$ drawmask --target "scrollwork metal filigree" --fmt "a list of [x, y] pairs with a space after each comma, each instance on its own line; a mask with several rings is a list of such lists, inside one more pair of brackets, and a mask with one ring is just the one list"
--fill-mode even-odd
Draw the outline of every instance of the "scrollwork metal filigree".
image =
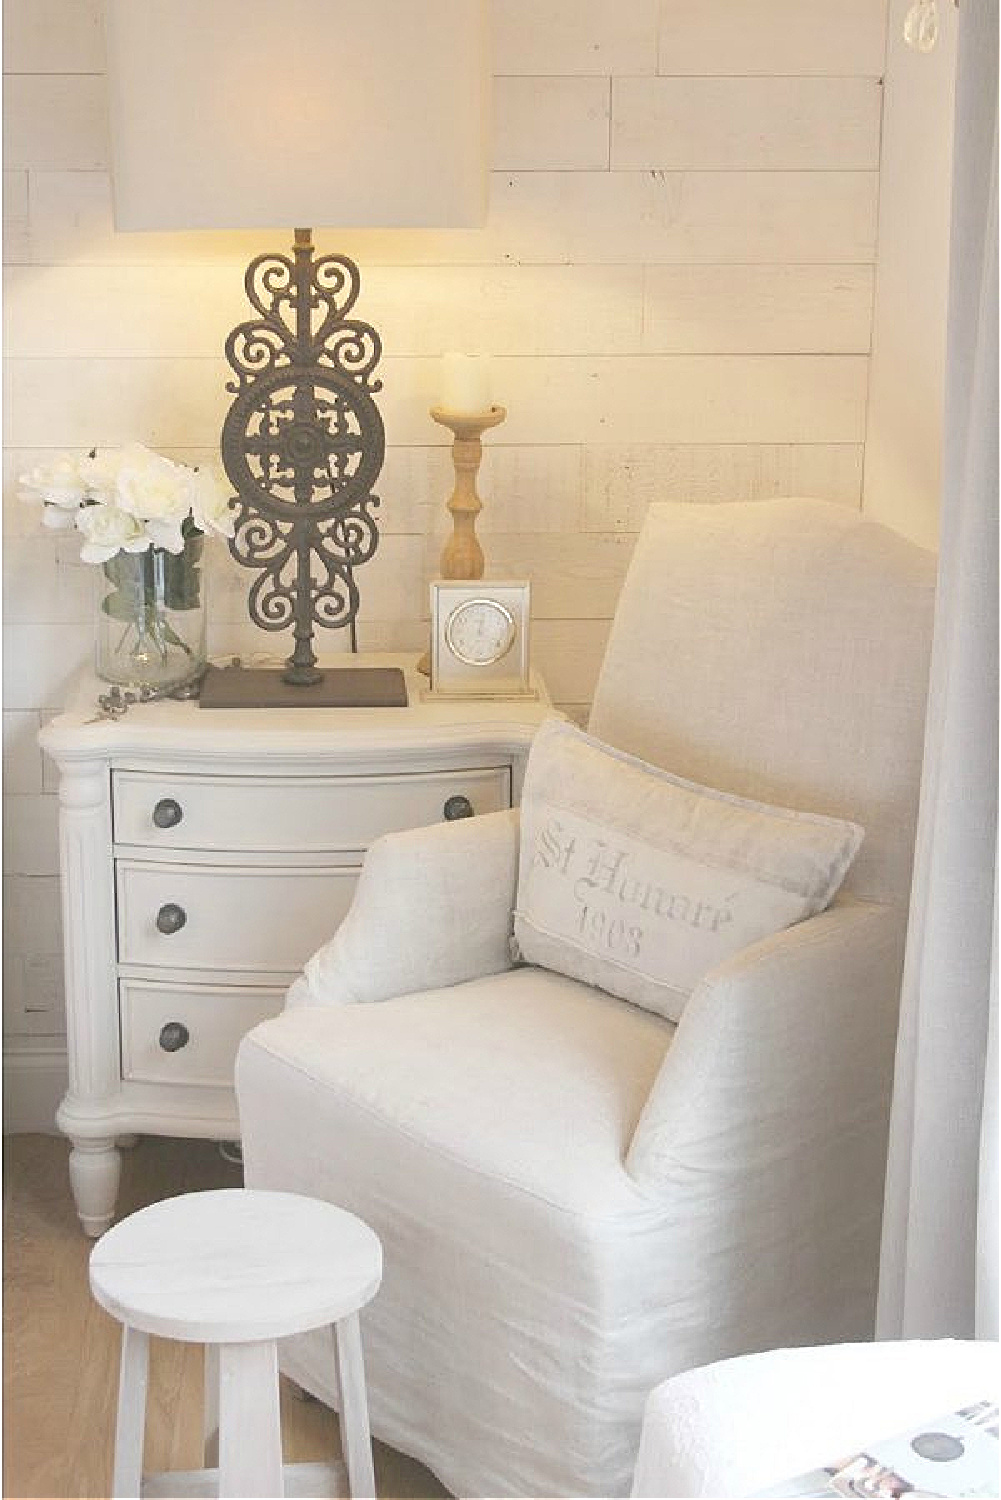
[[235, 396], [222, 429], [222, 458], [234, 488], [235, 532], [229, 546], [238, 563], [264, 570], [249, 592], [250, 617], [264, 630], [295, 629], [295, 647], [285, 680], [305, 685], [319, 679], [312, 643], [313, 627], [350, 628], [353, 650], [359, 594], [353, 571], [374, 556], [379, 540], [374, 513], [381, 501], [372, 491], [384, 461], [384, 426], [373, 397], [382, 387], [373, 374], [382, 353], [380, 335], [367, 323], [348, 317], [361, 289], [358, 269], [347, 257], [332, 255], [314, 259], [309, 231], [297, 231], [293, 257], [265, 254], [252, 261], [244, 278], [247, 296], [258, 316], [236, 327], [227, 338], [226, 357], [237, 378], [226, 385]]

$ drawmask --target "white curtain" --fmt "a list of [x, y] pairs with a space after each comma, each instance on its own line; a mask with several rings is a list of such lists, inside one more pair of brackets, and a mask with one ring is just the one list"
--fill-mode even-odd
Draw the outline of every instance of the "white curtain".
[[956, 117], [939, 579], [922, 793], [896, 1064], [883, 1232], [877, 1337], [998, 1337], [997, 973], [994, 928], [998, 815], [998, 27], [997, 0], [961, 0]]

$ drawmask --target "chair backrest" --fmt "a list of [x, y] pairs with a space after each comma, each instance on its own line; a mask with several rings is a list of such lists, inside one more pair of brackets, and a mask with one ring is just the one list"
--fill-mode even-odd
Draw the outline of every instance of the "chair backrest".
[[866, 838], [845, 887], [868, 900], [905, 901], [909, 887], [921, 766], [936, 573], [934, 556], [845, 507], [815, 500], [784, 499], [749, 503], [652, 506], [641, 533], [617, 609], [593, 705], [589, 728], [596, 736], [695, 781], [776, 804], [850, 818], [864, 826]]

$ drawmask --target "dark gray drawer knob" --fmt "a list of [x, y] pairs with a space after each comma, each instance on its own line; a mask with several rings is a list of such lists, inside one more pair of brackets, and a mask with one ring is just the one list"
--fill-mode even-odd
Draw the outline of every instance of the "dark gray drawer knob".
[[443, 811], [445, 819], [451, 821], [474, 816], [474, 810], [469, 799], [463, 795], [451, 795], [444, 803]]
[[172, 828], [181, 822], [183, 814], [181, 807], [177, 801], [171, 798], [163, 798], [156, 803], [153, 813], [153, 821], [156, 827], [163, 829]]
[[182, 1022], [172, 1021], [165, 1024], [159, 1033], [159, 1044], [162, 1050], [171, 1053], [181, 1050], [189, 1042], [190, 1034], [187, 1028]]
[[176, 933], [186, 924], [187, 918], [186, 913], [182, 907], [174, 902], [162, 905], [157, 914], [156, 921], [157, 929], [162, 933], [168, 935]]

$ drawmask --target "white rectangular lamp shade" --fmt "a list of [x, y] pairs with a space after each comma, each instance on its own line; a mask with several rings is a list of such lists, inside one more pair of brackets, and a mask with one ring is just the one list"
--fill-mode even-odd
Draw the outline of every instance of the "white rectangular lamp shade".
[[476, 226], [486, 215], [489, 93], [487, 26], [482, 0], [137, 0], [105, 0], [115, 225], [121, 230], [284, 228], [296, 227]]

